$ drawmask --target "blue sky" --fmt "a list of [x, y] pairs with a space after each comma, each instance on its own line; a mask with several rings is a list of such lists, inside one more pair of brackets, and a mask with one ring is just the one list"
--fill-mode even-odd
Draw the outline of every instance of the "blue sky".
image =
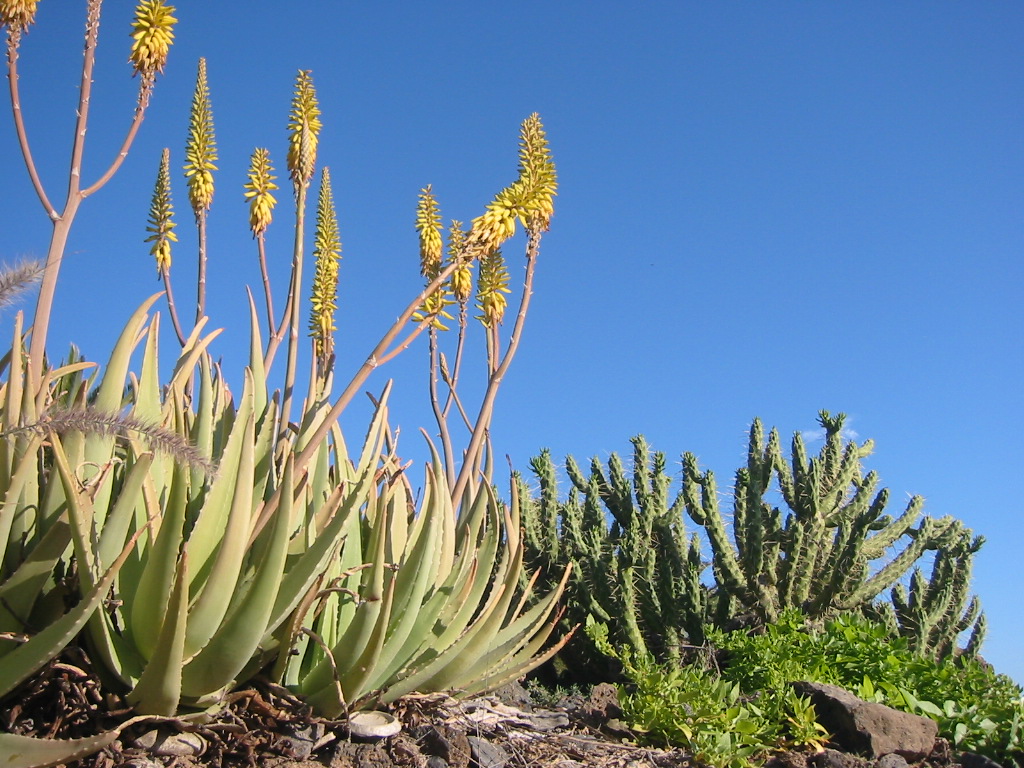
[[[244, 285], [259, 283], [241, 190], [252, 147], [268, 146], [278, 169], [284, 165], [286, 119], [296, 70], [312, 69], [325, 119], [319, 161], [330, 166], [344, 247], [338, 315], [339, 376], [352, 371], [420, 285], [413, 217], [418, 190], [432, 183], [446, 219], [470, 220], [515, 174], [517, 125], [538, 111], [547, 129], [561, 180], [553, 227], [543, 241], [533, 302], [521, 351], [501, 391], [493, 432], [496, 449], [522, 470], [541, 447], [580, 458], [629, 452], [629, 438], [639, 432], [674, 461], [690, 450], [726, 484], [744, 456], [746, 430], [755, 415], [789, 435], [814, 428], [818, 409], [847, 412], [852, 430], [878, 444], [868, 463], [892, 491], [894, 512], [914, 493], [925, 495], [929, 515], [955, 515], [989, 540], [976, 560], [974, 585], [987, 610], [990, 631], [983, 655], [1022, 682], [1023, 509], [1010, 484], [1022, 465], [1024, 346], [1021, 342], [1024, 226], [1024, 9], [1014, 2], [830, 3], [563, 2], [386, 4], [296, 0], [284, 18], [279, 3], [179, 1], [176, 43], [141, 132], [120, 174], [83, 206], [69, 245], [50, 340], [51, 355], [75, 341], [90, 359], [101, 360], [133, 307], [160, 288], [143, 239], [152, 184], [163, 146], [180, 170], [197, 59], [207, 57], [220, 158], [210, 237], [211, 324], [229, 328], [214, 350], [237, 376], [247, 338]], [[21, 50], [21, 85], [33, 149], [52, 198], [64, 189], [81, 58], [81, 3], [45, 3]], [[135, 104], [127, 58], [131, 3], [106, 3], [84, 175], [95, 178], [116, 151]], [[0, 121], [1, 260], [45, 254], [49, 227], [22, 169], [9, 117]], [[372, 388], [395, 376], [394, 414], [408, 455], [422, 456], [415, 429], [429, 426], [422, 343], [380, 373]], [[173, 268], [180, 302], [191, 282], [194, 246], [183, 180], [175, 169], [175, 197], [180, 237]], [[269, 241], [279, 294], [284, 290], [290, 248], [286, 191]], [[359, 403], [344, 418], [353, 441], [368, 413]], [[518, 281], [517, 248], [506, 249]]]

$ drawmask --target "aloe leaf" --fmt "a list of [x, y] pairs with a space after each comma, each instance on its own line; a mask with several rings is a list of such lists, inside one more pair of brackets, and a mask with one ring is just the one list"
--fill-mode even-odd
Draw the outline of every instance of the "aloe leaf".
[[[241, 448], [228, 517], [217, 552], [199, 594], [191, 610], [186, 646], [186, 657], [192, 656], [205, 646], [221, 623], [236, 587], [246, 552], [248, 530], [251, 518], [254, 476], [254, 420], [251, 410], [251, 392], [247, 375], [246, 392], [243, 396], [245, 418], [236, 421], [236, 428], [242, 431]], [[198, 523], [186, 547], [191, 552], [202, 532]], [[204, 505], [204, 515], [210, 507]]]
[[250, 312], [250, 342], [249, 369], [252, 371], [255, 385], [254, 394], [254, 412], [259, 416], [263, 414], [268, 404], [266, 374], [262, 349], [262, 340], [259, 328], [259, 320], [254, 300], [251, 291], [247, 289]]
[[65, 740], [37, 738], [15, 734], [0, 733], [0, 764], [6, 768], [45, 768], [74, 761], [92, 754], [110, 745], [117, 740], [124, 725], [114, 730], [84, 738]]
[[66, 518], [61, 518], [51, 526], [15, 572], [0, 587], [0, 631], [22, 632], [27, 631], [24, 623], [30, 615], [33, 606], [43, 591], [44, 586], [51, 577], [56, 564], [65, 551], [71, 539], [71, 528]]
[[93, 404], [96, 409], [105, 412], [114, 412], [120, 410], [123, 396], [124, 384], [128, 371], [131, 356], [139, 339], [139, 335], [149, 310], [156, 301], [164, 295], [162, 291], [152, 295], [141, 304], [129, 319], [116, 342], [107, 364]]
[[143, 484], [154, 462], [154, 455], [150, 452], [140, 452], [134, 458], [128, 471], [122, 482], [117, 499], [99, 534], [99, 543], [97, 554], [100, 566], [104, 567], [115, 558], [122, 547], [132, 522], [136, 508], [144, 505], [142, 490]]
[[150, 658], [154, 651], [174, 581], [184, 532], [188, 469], [177, 462], [173, 468], [171, 485], [159, 529], [148, 547], [140, 578], [134, 593], [129, 594], [127, 585], [122, 583], [122, 591], [125, 595], [125, 611], [128, 626], [136, 646], [145, 658]]
[[[20, 446], [21, 451], [13, 453], [14, 465], [11, 470], [10, 479], [5, 489], [4, 502], [0, 509], [0, 563], [5, 562], [7, 545], [18, 538], [11, 535], [18, 517], [25, 514], [27, 507], [25, 493], [27, 489], [37, 482], [38, 472], [38, 458], [37, 453], [42, 441], [41, 436], [36, 436]], [[17, 560], [19, 556], [12, 552], [10, 567], [17, 567]]]
[[183, 653], [188, 615], [188, 553], [183, 551], [178, 559], [171, 591], [168, 597], [163, 619], [153, 650], [138, 682], [126, 698], [140, 714], [171, 716], [176, 712], [181, 698]]
[[[269, 544], [260, 562], [255, 568], [255, 576], [246, 594], [230, 612], [210, 641], [182, 671], [182, 690], [185, 695], [199, 697], [229, 685], [254, 654], [265, 632], [278, 594], [285, 562], [290, 526], [286, 515], [280, 515], [275, 519]], [[218, 587], [214, 582], [207, 587]]]
[[[246, 370], [244, 388], [240, 406], [219, 463], [219, 471], [206, 495], [202, 510], [196, 522], [189, 541], [189, 550], [196, 583], [204, 583], [211, 566], [210, 559], [223, 540], [234, 495], [238, 492], [240, 464], [244, 450], [252, 450], [253, 428], [251, 423], [253, 415], [252, 379], [250, 371]], [[250, 477], [249, 494], [253, 490]], [[245, 540], [243, 536], [239, 543], [244, 545]]]
[[119, 556], [98, 582], [75, 607], [0, 659], [0, 697], [5, 696], [61, 651], [81, 629], [106, 596], [120, 568], [135, 544], [137, 538], [133, 536]]

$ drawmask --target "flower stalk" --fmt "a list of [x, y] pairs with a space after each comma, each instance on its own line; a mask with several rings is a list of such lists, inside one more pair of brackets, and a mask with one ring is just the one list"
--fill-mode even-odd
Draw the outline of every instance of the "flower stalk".
[[190, 117], [190, 125], [185, 151], [184, 173], [188, 183], [189, 200], [195, 217], [198, 233], [198, 267], [196, 323], [204, 316], [206, 299], [207, 227], [207, 215], [212, 203], [215, 189], [213, 171], [217, 170], [217, 154], [205, 59], [200, 57]]

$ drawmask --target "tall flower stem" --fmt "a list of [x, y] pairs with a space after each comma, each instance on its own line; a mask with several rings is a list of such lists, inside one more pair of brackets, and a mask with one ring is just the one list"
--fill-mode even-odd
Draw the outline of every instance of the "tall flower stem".
[[300, 309], [301, 303], [299, 299], [301, 287], [303, 260], [303, 245], [305, 222], [305, 210], [307, 186], [303, 184], [298, 187], [296, 194], [296, 218], [292, 268], [288, 300], [286, 308], [287, 326], [287, 356], [281, 414], [281, 433], [282, 439], [289, 427], [289, 418], [294, 397], [299, 337]]
[[450, 496], [456, 504], [468, 486], [473, 480], [493, 416], [493, 409], [499, 386], [517, 351], [525, 323], [526, 315], [532, 294], [536, 260], [538, 256], [541, 237], [541, 226], [535, 226], [528, 230], [528, 238], [526, 256], [526, 273], [519, 308], [510, 338], [504, 354], [490, 376], [469, 444], [466, 450], [461, 470]]

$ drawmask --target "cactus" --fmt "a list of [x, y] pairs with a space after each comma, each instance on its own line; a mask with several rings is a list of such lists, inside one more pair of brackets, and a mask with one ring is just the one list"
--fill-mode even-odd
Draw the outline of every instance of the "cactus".
[[[597, 459], [593, 459], [587, 476], [570, 456], [565, 465], [571, 488], [566, 502], [559, 502], [555, 467], [549, 451], [544, 451], [530, 463], [541, 489], [536, 497], [522, 490], [524, 531], [530, 569], [540, 567], [548, 579], [557, 578], [565, 564], [572, 563], [572, 576], [567, 592], [567, 621], [574, 624], [586, 621], [588, 616], [609, 625], [615, 642], [628, 644], [636, 653], [651, 654], [662, 661], [678, 661], [683, 644], [702, 642], [707, 589], [701, 582], [702, 563], [699, 539], [687, 532], [682, 513], [683, 503], [680, 494], [670, 500], [671, 477], [666, 472], [665, 454], [651, 453], [643, 437], [635, 437], [632, 478], [618, 456], [611, 455], [606, 472]], [[563, 657], [567, 664], [573, 665], [573, 658]]]
[[[891, 625], [919, 652], [938, 660], [959, 652], [970, 657], [976, 656], [985, 634], [986, 620], [976, 595], [967, 600], [973, 557], [985, 541], [983, 537], [974, 537], [972, 531], [957, 522], [947, 534], [945, 545], [936, 552], [930, 578], [926, 578], [921, 568], [915, 568], [909, 581], [909, 588], [899, 583], [891, 591]], [[961, 650], [957, 644], [960, 636], [969, 630], [970, 634], [967, 644]]]
[[[759, 622], [772, 623], [786, 608], [797, 608], [813, 619], [844, 612], [864, 612], [877, 596], [894, 585], [927, 550], [937, 550], [959, 540], [963, 528], [951, 518], [921, 518], [923, 498], [915, 496], [896, 520], [883, 513], [888, 499], [888, 489], [879, 490], [876, 472], [864, 474], [860, 460], [871, 453], [872, 442], [844, 441], [842, 433], [846, 415], [821, 412], [818, 419], [825, 432], [825, 443], [818, 455], [809, 459], [801, 433], [793, 437], [790, 462], [783, 459], [778, 432], [773, 430], [765, 442], [762, 424], [756, 419], [750, 431], [747, 466], [736, 472], [731, 542], [711, 470], [701, 473], [693, 454], [684, 455], [683, 495], [688, 515], [706, 530], [713, 552], [713, 568], [718, 587], [714, 592], [716, 624], [730, 614], [750, 615]], [[765, 500], [773, 475], [789, 512], [785, 517]], [[903, 540], [902, 550], [888, 562], [881, 562], [892, 546]]]

